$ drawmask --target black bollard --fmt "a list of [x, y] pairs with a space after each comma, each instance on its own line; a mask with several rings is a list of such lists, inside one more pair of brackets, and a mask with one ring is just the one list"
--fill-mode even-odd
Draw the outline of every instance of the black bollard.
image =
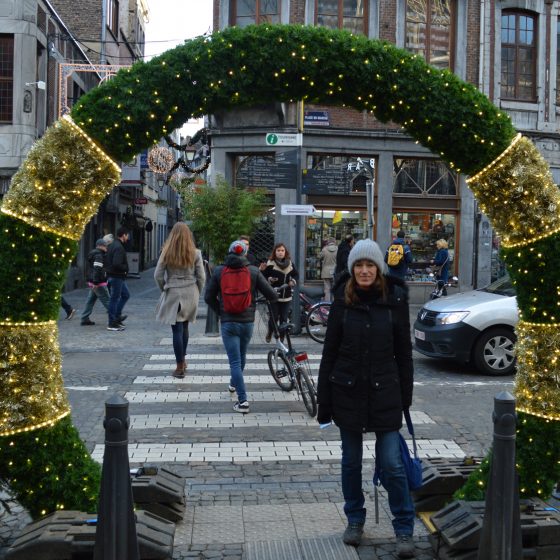
[[515, 466], [515, 450], [516, 428], [515, 399], [509, 392], [505, 391], [498, 394], [494, 400], [493, 420], [494, 424], [493, 447], [490, 472], [486, 496], [485, 512], [478, 554], [478, 560], [522, 560], [522, 552], [518, 478]]
[[106, 413], [104, 422], [105, 434], [105, 449], [104, 453], [96, 535], [94, 551], [94, 560], [139, 560], [139, 553], [129, 468], [128, 449], [128, 430], [129, 426], [128, 401], [119, 395], [115, 395], [106, 401]]
[[[205, 328], [205, 336], [212, 336], [216, 337], [220, 335], [219, 326], [219, 319], [218, 315], [211, 306], [207, 305], [207, 312]], [[208, 261], [205, 260], [204, 263], [206, 276], [207, 280], [206, 279], [207, 285], [212, 275], [212, 271]]]

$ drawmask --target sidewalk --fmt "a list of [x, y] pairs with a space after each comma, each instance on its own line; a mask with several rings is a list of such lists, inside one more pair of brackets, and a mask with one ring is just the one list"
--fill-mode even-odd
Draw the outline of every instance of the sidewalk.
[[[336, 429], [318, 430], [316, 421], [303, 414], [301, 404], [277, 388], [267, 372], [265, 335], [266, 327], [262, 321], [257, 321], [250, 351], [256, 361], [247, 364], [246, 375], [250, 376], [251, 413], [246, 416], [232, 413], [230, 395], [214, 384], [226, 374], [221, 365], [212, 366], [223, 352], [221, 338], [204, 336], [206, 307], [201, 301], [198, 320], [190, 329], [188, 376], [185, 380], [175, 380], [168, 373], [173, 361], [169, 327], [155, 323], [154, 312], [159, 295], [151, 269], [128, 281], [131, 297], [125, 309], [127, 329], [121, 332], [106, 331], [106, 311], [98, 302], [91, 318], [96, 324], [90, 327], [80, 326], [80, 312], [70, 321], [64, 320], [63, 310], [59, 323], [64, 379], [72, 407], [73, 420], [94, 458], [102, 458], [104, 401], [116, 391], [129, 400], [131, 421], [129, 440], [131, 467], [141, 464], [133, 459], [140, 449], [148, 448], [148, 459], [185, 477], [187, 504], [186, 516], [176, 527], [174, 559], [212, 558], [234, 560], [346, 560], [394, 559], [395, 546], [385, 492], [380, 491], [380, 523], [375, 525], [372, 482], [373, 461], [364, 459], [364, 486], [369, 514], [363, 544], [357, 549], [343, 545], [341, 538], [346, 523], [342, 508], [342, 494], [340, 486], [338, 433]], [[417, 520], [415, 540], [418, 560], [433, 559], [424, 526]], [[321, 346], [304, 336], [294, 337], [294, 345], [314, 356], [313, 368], [316, 375]], [[21, 511], [7, 523], [1, 518], [0, 539], [16, 532], [16, 526], [28, 522]], [[88, 290], [77, 290], [64, 295], [71, 305], [80, 311], [85, 303]], [[317, 460], [309, 460], [307, 455], [310, 449], [325, 449]], [[180, 451], [189, 448], [191, 459], [180, 461]], [[261, 458], [251, 459], [251, 454], [258, 449]], [[411, 319], [415, 317], [419, 306], [412, 306]], [[228, 452], [233, 458], [223, 459]]]

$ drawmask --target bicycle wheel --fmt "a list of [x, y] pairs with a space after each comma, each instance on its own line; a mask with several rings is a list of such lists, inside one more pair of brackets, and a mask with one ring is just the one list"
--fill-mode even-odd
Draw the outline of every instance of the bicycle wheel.
[[282, 352], [277, 349], [269, 350], [268, 357], [268, 364], [272, 376], [280, 388], [284, 391], [291, 391], [294, 387], [293, 375], [290, 363]]
[[308, 334], [313, 340], [320, 343], [324, 343], [329, 313], [332, 304], [328, 302], [319, 302], [311, 307], [307, 316], [305, 327]]
[[305, 368], [301, 366], [297, 366], [297, 379], [301, 396], [308, 413], [311, 417], [315, 417], [317, 413], [317, 402], [315, 388], [314, 384], [310, 378]]

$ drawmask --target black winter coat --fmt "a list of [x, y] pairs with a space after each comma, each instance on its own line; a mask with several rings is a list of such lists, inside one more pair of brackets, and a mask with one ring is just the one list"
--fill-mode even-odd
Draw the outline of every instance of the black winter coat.
[[105, 260], [105, 266], [108, 277], [126, 278], [129, 269], [126, 251], [121, 241], [117, 238], [109, 245]]
[[[255, 266], [249, 265], [247, 258], [234, 255], [227, 255], [224, 265], [217, 266], [213, 273], [211, 278], [206, 287], [204, 300], [220, 317], [221, 323], [230, 322], [249, 323], [254, 322], [255, 318], [257, 291], [261, 293], [268, 301], [277, 301], [278, 297], [276, 293], [262, 274]], [[251, 305], [241, 313], [237, 314], [232, 314], [224, 312], [221, 294], [221, 278], [222, 272], [225, 266], [233, 268], [248, 267], [251, 275]]]
[[322, 423], [333, 420], [337, 426], [348, 430], [364, 432], [379, 431], [394, 431], [402, 428], [402, 410], [411, 406], [413, 387], [413, 369], [407, 288], [402, 280], [387, 276], [388, 296], [386, 302], [380, 297], [372, 297], [368, 303], [347, 306], [344, 301], [345, 280], [335, 290], [335, 300], [329, 314], [325, 343], [319, 371], [318, 388], [319, 413], [318, 421]]

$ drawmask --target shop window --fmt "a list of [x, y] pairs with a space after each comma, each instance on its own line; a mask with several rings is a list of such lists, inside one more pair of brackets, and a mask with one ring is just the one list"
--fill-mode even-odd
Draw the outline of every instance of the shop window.
[[13, 35], [4, 34], [0, 34], [0, 123], [7, 124], [11, 123], [13, 118], [13, 83], [14, 61], [14, 39]]
[[345, 29], [356, 34], [367, 34], [367, 29], [364, 5], [365, 3], [361, 0], [316, 0], [316, 25], [326, 27], [333, 29]]
[[242, 28], [252, 24], [273, 23], [280, 23], [280, 10], [281, 0], [232, 0], [230, 5], [231, 11], [231, 24]]
[[428, 159], [414, 159], [394, 158], [394, 181], [393, 192], [397, 194], [406, 194], [426, 196], [457, 196], [458, 188], [458, 180], [457, 175], [450, 170], [443, 161]]
[[306, 229], [305, 278], [306, 281], [321, 280], [321, 267], [319, 257], [321, 250], [329, 238], [334, 238], [338, 244], [343, 240], [345, 236], [351, 233], [358, 239], [367, 237], [367, 216], [365, 211], [327, 210], [319, 210], [307, 218]]
[[397, 212], [392, 215], [392, 238], [396, 237], [398, 231], [402, 229], [405, 233], [405, 240], [411, 249], [413, 260], [409, 265], [407, 277], [407, 281], [430, 281], [430, 260], [433, 259], [437, 250], [435, 242], [439, 239], [445, 239], [448, 243], [450, 266], [450, 272], [455, 275], [456, 267], [455, 241], [457, 224], [455, 214], [446, 214], [432, 211], [408, 212]]
[[510, 11], [503, 11], [501, 21], [501, 98], [527, 101], [536, 101], [536, 33], [537, 17], [527, 13]]
[[454, 31], [454, 14], [455, 2], [451, 0], [407, 0], [406, 7], [406, 49], [421, 56], [430, 64], [442, 69], [453, 69], [452, 50]]

